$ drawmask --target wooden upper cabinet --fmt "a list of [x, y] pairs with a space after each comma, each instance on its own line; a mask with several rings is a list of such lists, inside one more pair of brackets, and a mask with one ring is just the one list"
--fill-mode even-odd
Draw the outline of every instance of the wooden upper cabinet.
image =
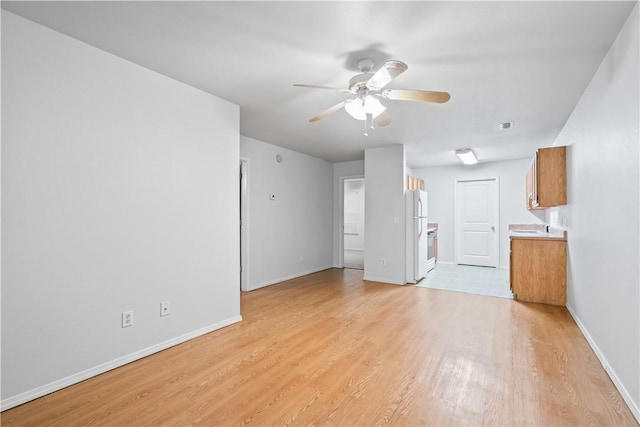
[[538, 149], [533, 159], [526, 177], [526, 200], [528, 209], [542, 209], [567, 204], [566, 167], [566, 146], [557, 147], [543, 148]]
[[423, 190], [423, 192], [425, 187], [424, 185], [424, 181], [421, 179], [417, 178], [417, 177], [406, 174], [406, 184], [407, 190]]
[[526, 179], [526, 205], [529, 210], [534, 209], [532, 204], [533, 200], [533, 181], [535, 173], [534, 169], [534, 165], [533, 160], [527, 172]]

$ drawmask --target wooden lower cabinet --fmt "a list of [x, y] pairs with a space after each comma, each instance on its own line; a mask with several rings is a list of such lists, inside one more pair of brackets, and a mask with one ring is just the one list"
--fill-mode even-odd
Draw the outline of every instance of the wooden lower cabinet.
[[567, 258], [567, 242], [561, 240], [523, 239], [511, 238], [510, 275], [511, 290], [517, 300], [564, 306], [566, 302]]

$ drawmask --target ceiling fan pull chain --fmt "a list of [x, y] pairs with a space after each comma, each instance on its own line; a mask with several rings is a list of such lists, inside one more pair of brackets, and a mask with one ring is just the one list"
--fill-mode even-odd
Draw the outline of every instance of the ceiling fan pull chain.
[[371, 113], [366, 113], [365, 128], [364, 135], [367, 136], [368, 136], [368, 130], [370, 129], [374, 129], [373, 124], [373, 118]]

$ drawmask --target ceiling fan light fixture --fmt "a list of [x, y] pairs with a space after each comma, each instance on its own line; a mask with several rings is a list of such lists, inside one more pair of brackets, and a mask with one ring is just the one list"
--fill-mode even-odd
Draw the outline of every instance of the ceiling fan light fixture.
[[375, 118], [387, 109], [379, 100], [369, 94], [365, 99], [364, 107], [365, 113], [369, 113]]
[[[390, 82], [407, 70], [407, 64], [397, 60], [388, 60], [375, 73], [371, 72], [375, 64], [371, 58], [362, 58], [357, 64], [361, 73], [354, 76], [350, 79], [348, 89], [341, 89], [315, 85], [294, 84], [294, 86], [322, 89], [354, 94], [355, 98], [345, 100], [323, 111], [319, 114], [309, 119], [310, 123], [316, 122], [344, 108], [348, 114], [357, 120], [365, 121], [365, 129], [373, 129], [374, 118], [377, 127], [384, 127], [389, 125], [391, 121], [386, 111], [386, 107], [382, 104], [378, 98], [384, 98], [393, 101], [407, 101], [437, 103], [443, 103], [448, 102], [451, 96], [446, 92], [399, 89], [384, 89]], [[368, 130], [364, 130], [366, 135]]]
[[345, 110], [354, 118], [358, 120], [366, 120], [366, 115], [371, 114], [373, 118], [375, 118], [385, 111], [386, 107], [377, 99], [370, 95], [367, 95], [363, 100], [359, 99], [355, 99], [345, 105]]
[[366, 118], [366, 114], [362, 105], [361, 101], [358, 99], [354, 99], [347, 103], [346, 103], [344, 107], [347, 113], [357, 120], [363, 120]]
[[459, 149], [455, 151], [455, 153], [465, 165], [474, 164], [478, 163], [478, 161], [474, 153], [470, 148], [465, 148], [467, 149]]

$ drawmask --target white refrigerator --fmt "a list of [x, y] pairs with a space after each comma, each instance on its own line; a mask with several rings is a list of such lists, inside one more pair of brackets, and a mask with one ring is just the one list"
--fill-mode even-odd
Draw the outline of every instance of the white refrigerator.
[[426, 276], [428, 270], [427, 249], [427, 193], [420, 190], [410, 190], [406, 192], [406, 212], [407, 216], [406, 221], [407, 226], [406, 233], [406, 240], [407, 244], [406, 251], [407, 256], [406, 277], [407, 283], [416, 283]]

